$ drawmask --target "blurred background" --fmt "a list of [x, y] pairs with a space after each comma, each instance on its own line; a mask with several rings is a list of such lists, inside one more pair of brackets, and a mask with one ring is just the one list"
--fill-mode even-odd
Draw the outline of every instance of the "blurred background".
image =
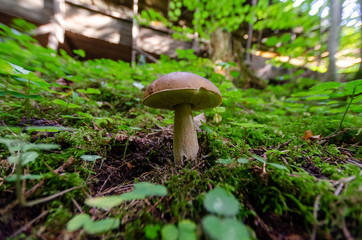
[[82, 49], [86, 52], [82, 59], [106, 58], [142, 64], [146, 62], [157, 62], [161, 55], [178, 58], [177, 49], [187, 50], [201, 57], [209, 58], [220, 66], [219, 71], [230, 71], [225, 73], [237, 86], [245, 88], [251, 87], [264, 88], [266, 80], [276, 84], [287, 82], [298, 76], [316, 78], [325, 81], [345, 81], [361, 78], [361, 0], [299, 0], [295, 1], [249, 0], [133, 0], [0, 0], [0, 22], [10, 26], [15, 18], [22, 18], [36, 26], [31, 33], [41, 44], [57, 50], [64, 49], [70, 56], [75, 56], [73, 50]]

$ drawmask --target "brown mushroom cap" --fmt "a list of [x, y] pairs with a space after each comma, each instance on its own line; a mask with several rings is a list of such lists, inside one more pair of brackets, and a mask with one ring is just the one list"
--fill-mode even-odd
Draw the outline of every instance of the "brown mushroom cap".
[[173, 72], [157, 79], [148, 86], [144, 93], [143, 102], [146, 105], [153, 108], [169, 109], [173, 109], [175, 105], [189, 103], [193, 110], [197, 110], [211, 108], [215, 107], [221, 104], [222, 98], [220, 91], [214, 84], [205, 78], [195, 74], [186, 72]]

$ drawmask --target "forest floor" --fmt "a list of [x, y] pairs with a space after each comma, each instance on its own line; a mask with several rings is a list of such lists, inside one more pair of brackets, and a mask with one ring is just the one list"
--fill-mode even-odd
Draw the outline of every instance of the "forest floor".
[[[63, 52], [59, 54], [39, 46], [27, 35], [16, 34], [2, 26], [4, 33], [0, 45], [0, 61], [0, 197], [0, 239], [229, 239], [362, 239], [362, 168], [361, 97], [362, 79], [344, 83], [321, 83], [317, 80], [295, 77], [289, 84], [269, 86], [264, 90], [236, 88], [226, 76], [215, 72], [215, 65], [188, 52], [176, 61], [163, 56], [159, 63], [131, 66], [127, 63], [103, 59], [80, 62]], [[164, 74], [180, 70], [197, 73], [213, 82], [223, 94], [223, 104], [217, 108], [194, 112], [194, 116], [204, 116], [206, 121], [195, 120], [200, 148], [197, 159], [182, 165], [174, 162], [172, 149], [173, 129], [173, 111], [148, 108], [142, 104], [143, 90], [154, 80]]]

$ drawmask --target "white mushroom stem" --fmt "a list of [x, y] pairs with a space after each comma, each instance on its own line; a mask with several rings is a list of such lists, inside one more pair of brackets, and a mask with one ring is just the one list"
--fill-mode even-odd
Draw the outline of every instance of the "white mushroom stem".
[[174, 123], [173, 150], [175, 162], [183, 164], [185, 160], [194, 160], [196, 159], [199, 148], [196, 131], [193, 118], [190, 104], [179, 104], [174, 107], [175, 112]]

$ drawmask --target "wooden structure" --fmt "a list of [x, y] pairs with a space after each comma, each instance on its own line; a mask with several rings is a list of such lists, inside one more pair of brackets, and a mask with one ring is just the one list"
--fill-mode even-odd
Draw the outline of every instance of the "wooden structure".
[[[10, 23], [12, 18], [19, 17], [29, 21], [37, 25], [36, 37], [40, 42], [43, 45], [55, 48], [59, 47], [66, 50], [70, 55], [74, 49], [83, 49], [86, 53], [86, 59], [99, 58], [108, 58], [117, 60], [132, 61], [132, 52], [141, 53], [149, 59], [154, 61], [159, 55], [164, 54], [172, 57], [176, 57], [176, 49], [188, 49], [192, 47], [191, 43], [181, 41], [177, 41], [172, 38], [171, 33], [168, 29], [157, 27], [134, 26], [138, 23], [133, 20], [134, 9], [124, 6], [117, 11], [99, 8], [97, 6], [85, 3], [80, 0], [0, 0], [0, 21], [6, 24]], [[137, 30], [137, 35], [135, 35], [135, 27]], [[139, 2], [144, 5], [146, 2]], [[129, 4], [130, 1], [125, 1]]]

